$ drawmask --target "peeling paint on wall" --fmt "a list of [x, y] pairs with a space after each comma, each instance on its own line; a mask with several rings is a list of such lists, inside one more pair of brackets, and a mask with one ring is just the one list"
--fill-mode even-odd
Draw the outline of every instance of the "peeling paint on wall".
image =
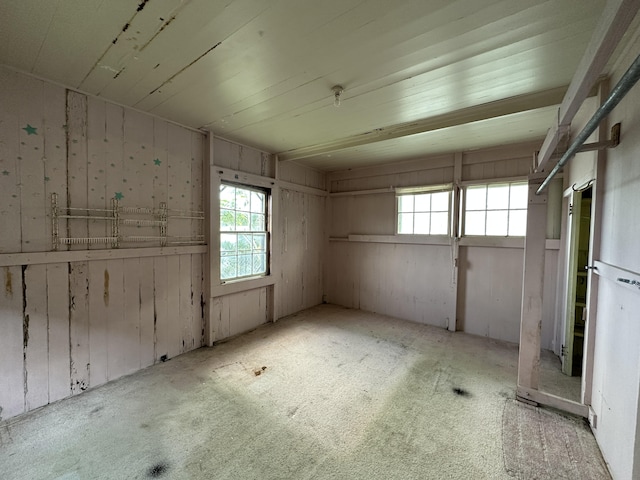
[[108, 307], [109, 303], [109, 273], [107, 269], [105, 269], [104, 274], [104, 292], [103, 296], [104, 300], [104, 304]]

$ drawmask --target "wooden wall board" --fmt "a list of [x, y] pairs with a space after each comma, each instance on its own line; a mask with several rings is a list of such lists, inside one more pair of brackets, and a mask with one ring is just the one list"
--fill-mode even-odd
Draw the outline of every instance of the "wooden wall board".
[[166, 273], [167, 283], [167, 321], [166, 325], [167, 351], [168, 358], [172, 358], [182, 353], [182, 333], [180, 313], [180, 297], [181, 293], [180, 276], [180, 256], [167, 257], [167, 269]]
[[230, 337], [253, 329], [262, 324], [267, 323], [267, 317], [266, 313], [267, 307], [267, 287], [248, 291], [223, 297], [223, 301], [228, 307], [222, 311], [227, 314], [230, 327], [229, 333]]
[[161, 202], [168, 202], [168, 196], [167, 190], [168, 180], [168, 123], [158, 118], [154, 118], [153, 145], [153, 174], [151, 178], [153, 179], [153, 204], [154, 208], [159, 208]]
[[103, 260], [88, 261], [89, 275], [89, 323], [90, 379], [89, 386], [94, 387], [106, 383], [109, 377], [108, 370], [109, 322], [108, 313], [112, 302], [111, 293], [111, 275], [108, 268], [108, 262]]
[[28, 266], [23, 272], [24, 278], [24, 285], [28, 285], [24, 292], [25, 297], [24, 310], [24, 353], [26, 378], [25, 385], [25, 409], [30, 410], [45, 405], [49, 402], [48, 337], [47, 298], [47, 283], [46, 266], [40, 265]]
[[[58, 193], [57, 202], [60, 209], [67, 206], [67, 152], [66, 129], [66, 92], [63, 88], [44, 82], [43, 93], [45, 99], [44, 110], [45, 121], [44, 126], [45, 140], [44, 145], [44, 199], [45, 225], [45, 239], [42, 244], [45, 251], [52, 249], [51, 194]], [[66, 219], [59, 219], [58, 223], [60, 232], [66, 233], [67, 229]], [[58, 250], [66, 250], [68, 246], [60, 246]]]
[[[168, 129], [168, 209], [188, 211], [191, 207], [191, 191], [190, 187], [191, 179], [191, 132], [175, 125], [169, 124]], [[191, 232], [191, 221], [186, 219], [175, 219], [169, 223], [168, 230], [168, 236], [189, 236]]]
[[0, 269], [0, 308], [2, 312], [2, 320], [0, 324], [0, 341], [2, 345], [0, 349], [0, 419], [5, 419], [23, 413], [25, 409], [24, 401], [25, 397], [24, 362], [23, 345], [24, 347], [22, 269], [19, 265], [14, 267], [4, 267]]
[[143, 368], [153, 364], [155, 362], [154, 353], [154, 344], [155, 340], [154, 327], [154, 285], [153, 258], [139, 258], [140, 277], [139, 296], [140, 320], [140, 345], [139, 349], [140, 357], [140, 367]]
[[191, 261], [191, 267], [192, 277], [191, 281], [192, 297], [192, 321], [191, 326], [192, 328], [193, 348], [198, 348], [204, 345], [204, 330], [205, 326], [204, 321], [204, 289], [203, 291], [204, 281], [203, 274], [205, 255], [190, 255]]
[[69, 264], [69, 316], [70, 354], [71, 394], [77, 394], [87, 389], [90, 383], [89, 378], [90, 359], [89, 352], [89, 303], [88, 299], [89, 287], [89, 274], [87, 262], [75, 262]]
[[46, 268], [48, 333], [48, 346], [49, 402], [53, 402], [71, 395], [70, 376], [69, 314], [69, 277], [67, 264], [48, 264]]
[[168, 262], [168, 257], [157, 257], [153, 259], [154, 263], [154, 329], [155, 333], [154, 354], [154, 358], [155, 362], [161, 361], [164, 356], [168, 357], [170, 350], [170, 340], [169, 293]]
[[43, 81], [30, 77], [25, 77], [22, 83], [21, 88], [24, 101], [20, 104], [20, 125], [27, 125], [20, 129], [20, 189], [22, 245], [22, 252], [39, 251], [50, 248], [49, 234], [46, 230], [45, 209], [48, 205], [44, 196], [44, 167], [45, 121], [43, 107], [46, 101], [43, 95]]
[[[86, 208], [88, 200], [87, 191], [87, 96], [68, 89], [67, 94], [67, 123], [67, 158], [68, 186], [67, 190], [69, 207], [80, 208]], [[68, 237], [88, 237], [88, 220], [77, 219], [68, 222]], [[71, 245], [69, 250], [78, 250], [85, 249], [85, 245]]]
[[193, 299], [192, 282], [191, 259], [190, 255], [181, 255], [179, 258], [179, 277], [172, 280], [177, 282], [179, 290], [178, 317], [175, 321], [179, 322], [181, 343], [179, 352], [182, 353], [189, 351], [195, 348], [195, 342], [193, 336], [193, 329], [192, 324], [193, 318], [193, 312], [192, 303]]
[[[154, 168], [153, 156], [154, 124], [153, 118], [140, 112], [124, 109], [124, 132], [122, 193], [123, 197], [121, 205], [131, 207], [151, 207], [153, 203], [153, 183], [149, 181]], [[160, 234], [160, 227], [132, 226], [123, 225], [121, 229], [122, 235], [143, 236], [156, 236]], [[159, 242], [142, 242], [134, 245], [139, 246], [154, 246]]]
[[[109, 301], [107, 314], [108, 318], [107, 354], [108, 366], [107, 380], [113, 380], [130, 372], [131, 366], [134, 362], [134, 353], [130, 352], [129, 348], [138, 348], [138, 331], [133, 332], [128, 323], [129, 318], [127, 314], [128, 308], [132, 308], [130, 297], [127, 304], [125, 293], [125, 260], [113, 260], [107, 262], [106, 268], [109, 276], [109, 286], [108, 291]], [[127, 274], [132, 270], [128, 269]], [[137, 281], [137, 274], [134, 279]]]
[[[189, 193], [190, 203], [190, 210], [195, 211], [204, 211], [204, 191], [203, 186], [205, 153], [204, 152], [204, 145], [205, 139], [204, 135], [195, 132], [191, 132], [191, 176]], [[204, 221], [194, 220], [191, 220], [191, 235], [193, 239], [198, 235], [204, 235]]]
[[[87, 100], [87, 189], [87, 207], [92, 208], [110, 208], [109, 196], [106, 191], [110, 159], [109, 154], [110, 145], [107, 130], [108, 119], [107, 114], [108, 103], [91, 95]], [[88, 232], [91, 237], [111, 236], [111, 230], [109, 222], [101, 220], [90, 220], [88, 224]], [[97, 249], [106, 248], [103, 244], [88, 245], [88, 249]]]
[[0, 69], [0, 81], [2, 85], [0, 92], [0, 104], [4, 107], [0, 109], [0, 161], [0, 190], [3, 194], [0, 206], [0, 221], [3, 228], [0, 229], [0, 252], [21, 252], [21, 226], [20, 169], [21, 165], [20, 142], [20, 128], [25, 126], [20, 124], [20, 109], [22, 93], [20, 83], [21, 78], [17, 73], [4, 69]]
[[119, 344], [112, 353], [120, 358], [116, 365], [118, 370], [112, 373], [118, 376], [126, 375], [140, 369], [140, 349], [141, 345], [140, 318], [140, 293], [141, 273], [139, 259], [129, 259], [122, 261], [123, 289], [123, 323], [114, 324]]

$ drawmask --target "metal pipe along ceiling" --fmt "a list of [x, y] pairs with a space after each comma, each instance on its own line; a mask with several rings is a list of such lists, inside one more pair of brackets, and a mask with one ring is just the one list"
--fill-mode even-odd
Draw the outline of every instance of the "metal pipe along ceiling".
[[605, 102], [601, 105], [582, 130], [577, 136], [574, 141], [555, 166], [537, 190], [535, 195], [538, 195], [546, 188], [553, 178], [560, 170], [578, 151], [588, 138], [595, 130], [604, 117], [605, 117], [613, 110], [640, 78], [640, 54], [613, 89]]

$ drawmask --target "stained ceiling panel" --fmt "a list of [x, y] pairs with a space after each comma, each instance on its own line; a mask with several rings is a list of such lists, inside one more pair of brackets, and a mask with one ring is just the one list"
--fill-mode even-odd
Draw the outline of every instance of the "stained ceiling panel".
[[[570, 2], [563, 0], [397, 0], [283, 0], [279, 1], [249, 0], [24, 0], [0, 2], [0, 63], [194, 127], [272, 152], [288, 154], [329, 144], [336, 145], [355, 136], [382, 130], [388, 131], [411, 122], [427, 126], [430, 119], [448, 115], [522, 96], [537, 99], [539, 94], [568, 86], [605, 4], [605, 0]], [[548, 126], [541, 119], [554, 108], [542, 100], [539, 104], [529, 102], [523, 112], [494, 112], [488, 106], [487, 115], [419, 135], [415, 133], [367, 145], [349, 146], [336, 152], [299, 156], [294, 161], [327, 170], [394, 161], [545, 136]], [[332, 85], [345, 87], [340, 108], [333, 107]]]

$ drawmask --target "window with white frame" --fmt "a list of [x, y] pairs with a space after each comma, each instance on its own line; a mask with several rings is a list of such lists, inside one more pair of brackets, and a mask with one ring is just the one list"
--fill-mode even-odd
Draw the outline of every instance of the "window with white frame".
[[397, 234], [448, 235], [450, 230], [451, 186], [438, 186], [409, 189], [397, 189]]
[[467, 186], [464, 191], [464, 200], [463, 235], [468, 236], [526, 236], [526, 227], [528, 192], [528, 186], [526, 182], [506, 182], [493, 184], [473, 185]]
[[220, 186], [220, 280], [225, 281], [266, 275], [268, 267], [268, 191], [248, 186], [223, 183]]

